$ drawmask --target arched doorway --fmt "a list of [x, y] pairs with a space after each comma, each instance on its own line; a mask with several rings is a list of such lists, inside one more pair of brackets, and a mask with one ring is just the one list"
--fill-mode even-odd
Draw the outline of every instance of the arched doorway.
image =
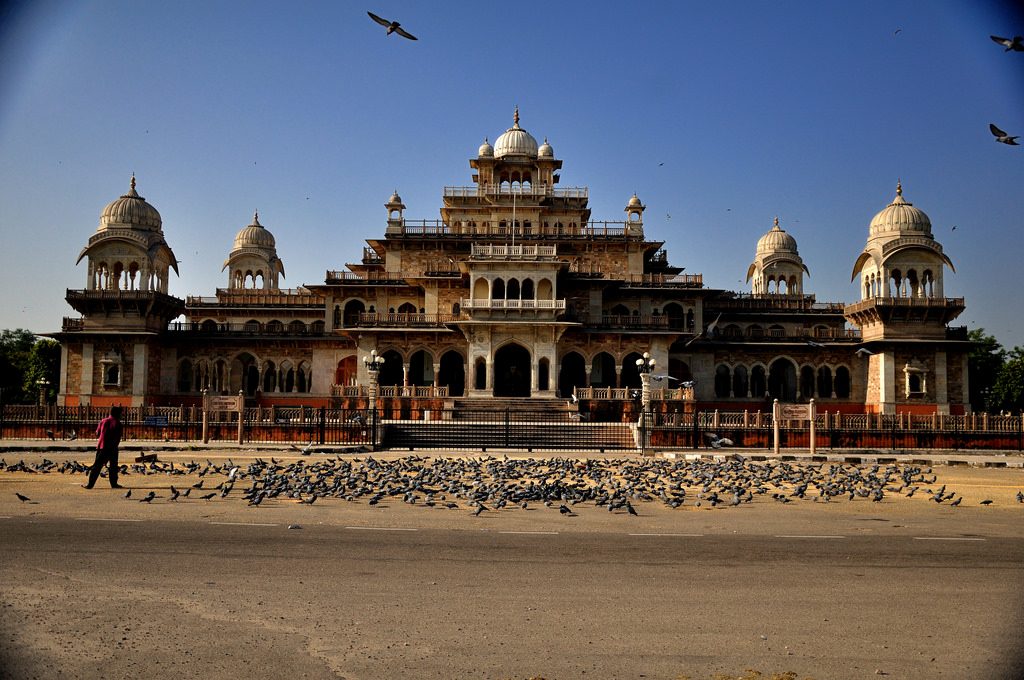
[[345, 327], [354, 327], [359, 325], [359, 315], [365, 311], [364, 302], [357, 300], [351, 300], [346, 303], [344, 310], [343, 321]]
[[574, 393], [574, 388], [579, 388], [586, 387], [586, 377], [585, 362], [582, 356], [576, 352], [571, 352], [562, 357], [560, 367], [558, 382], [559, 397], [567, 398]]
[[256, 360], [250, 353], [242, 352], [231, 363], [231, 393], [235, 394], [239, 391], [243, 391], [246, 397], [254, 396], [259, 385], [259, 372]]
[[424, 350], [419, 350], [413, 354], [410, 359], [409, 378], [410, 385], [421, 386], [429, 386], [434, 384], [434, 376], [433, 357]]
[[402, 386], [404, 383], [404, 371], [403, 360], [400, 354], [394, 350], [389, 350], [383, 353], [384, 362], [378, 374], [378, 381], [380, 386]]
[[335, 384], [345, 386], [355, 385], [358, 373], [357, 360], [355, 356], [349, 356], [339, 361], [336, 368], [335, 377]]
[[464, 395], [465, 387], [465, 369], [462, 356], [454, 350], [450, 350], [443, 354], [439, 363], [438, 384], [444, 386], [448, 386], [448, 393], [450, 397], [458, 397]]
[[495, 352], [494, 365], [494, 396], [513, 397], [530, 397], [531, 368], [531, 359], [529, 351], [514, 342], [504, 346]]
[[642, 384], [638, 367], [636, 361], [643, 358], [639, 353], [634, 352], [629, 354], [624, 358], [620, 378], [620, 387], [633, 388], [640, 388]]
[[590, 376], [590, 387], [617, 387], [617, 383], [616, 368], [614, 358], [608, 352], [602, 352], [595, 356], [592, 362], [592, 368]]
[[770, 396], [785, 402], [795, 402], [797, 392], [797, 375], [795, 366], [789, 359], [779, 358], [770, 365], [768, 376], [768, 389]]

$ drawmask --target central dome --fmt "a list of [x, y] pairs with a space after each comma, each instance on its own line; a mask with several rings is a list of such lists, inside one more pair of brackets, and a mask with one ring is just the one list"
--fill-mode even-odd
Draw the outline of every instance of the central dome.
[[501, 158], [507, 156], [525, 156], [536, 159], [538, 155], [538, 143], [532, 135], [519, 127], [519, 116], [517, 106], [514, 113], [514, 125], [498, 137], [494, 145], [494, 158]]
[[99, 230], [117, 226], [137, 227], [149, 230], [161, 231], [162, 220], [158, 211], [136, 192], [135, 186], [136, 184], [134, 174], [131, 179], [129, 192], [107, 205], [101, 214]]

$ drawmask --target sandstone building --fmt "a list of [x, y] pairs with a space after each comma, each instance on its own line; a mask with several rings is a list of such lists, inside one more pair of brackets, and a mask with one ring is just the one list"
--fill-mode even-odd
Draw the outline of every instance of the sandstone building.
[[440, 220], [412, 220], [397, 191], [388, 198], [383, 236], [369, 238], [360, 261], [327, 273], [323, 282], [290, 289], [279, 287], [285, 272], [273, 235], [256, 217], [238, 232], [224, 264], [227, 284], [212, 295], [180, 299], [168, 294], [168, 276], [177, 266], [157, 210], [136, 192], [134, 176], [128, 193], [108, 204], [79, 258], [87, 264], [85, 289], [68, 290], [66, 300], [81, 316], [63, 320], [63, 363], [59, 399], [62, 405], [197, 404], [202, 392], [245, 395], [251, 404], [361, 405], [368, 377], [362, 358], [375, 348], [385, 359], [379, 378], [386, 397], [441, 407], [456, 399], [555, 399], [571, 395], [625, 405], [641, 382], [635, 361], [647, 351], [664, 371], [662, 398], [728, 410], [763, 410], [772, 397], [796, 403], [814, 398], [821, 408], [848, 413], [963, 413], [968, 407], [966, 330], [948, 325], [965, 308], [962, 298], [944, 298], [943, 273], [954, 266], [933, 236], [928, 216], [905, 200], [898, 184], [895, 198], [870, 221], [865, 250], [850, 257], [861, 298], [853, 303], [820, 302], [806, 289], [809, 270], [799, 255], [796, 239], [776, 221], [757, 243], [747, 275], [749, 293], [705, 287], [702, 277], [671, 264], [662, 243], [644, 235], [644, 204], [635, 194], [625, 201], [622, 221], [591, 220], [588, 188], [560, 186], [561, 163], [547, 139], [542, 143], [520, 126], [517, 110], [512, 125], [491, 144], [485, 139], [470, 162], [472, 184], [443, 187]]

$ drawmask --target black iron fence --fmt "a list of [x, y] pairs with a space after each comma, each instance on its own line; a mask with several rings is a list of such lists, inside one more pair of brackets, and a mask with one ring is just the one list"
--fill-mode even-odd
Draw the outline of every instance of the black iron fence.
[[[775, 431], [770, 413], [699, 411], [688, 413], [625, 413], [595, 403], [592, 411], [510, 408], [412, 410], [408, 413], [365, 409], [336, 409], [320, 407], [254, 407], [243, 409], [241, 443], [280, 443], [302, 448], [309, 446], [360, 446], [401, 449], [512, 449], [645, 450], [651, 448], [679, 448], [772, 449]], [[870, 414], [845, 415], [822, 413], [815, 418], [815, 447], [821, 449], [889, 449], [1024, 450], [1024, 421], [1021, 416]], [[0, 405], [0, 439], [71, 440], [95, 440], [97, 423], [110, 411], [105, 407], [73, 407]], [[200, 442], [204, 437], [201, 407], [162, 407], [144, 406], [123, 409], [124, 441]], [[237, 412], [213, 412], [207, 415], [206, 440], [214, 442], [237, 442], [240, 434]], [[780, 445], [784, 448], [810, 448], [810, 428], [807, 420], [780, 420]]]

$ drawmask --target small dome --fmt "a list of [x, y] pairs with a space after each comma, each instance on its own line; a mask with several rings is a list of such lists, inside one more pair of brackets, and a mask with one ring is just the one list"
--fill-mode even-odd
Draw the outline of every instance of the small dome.
[[770, 230], [758, 240], [756, 251], [759, 255], [770, 253], [784, 252], [796, 254], [798, 252], [796, 239], [791, 235], [780, 228], [778, 218], [776, 217], [772, 229]]
[[544, 143], [538, 148], [538, 158], [553, 158], [554, 156], [553, 149], [545, 137]]
[[537, 158], [538, 154], [538, 144], [535, 138], [526, 131], [519, 127], [519, 120], [518, 107], [514, 113], [514, 125], [497, 138], [494, 147], [494, 158], [500, 158], [510, 155], [519, 155]]
[[158, 211], [136, 192], [134, 175], [132, 175], [129, 192], [107, 205], [101, 214], [100, 223], [100, 229], [116, 226], [123, 226], [136, 227], [149, 230], [161, 231], [162, 220]]
[[642, 203], [635, 193], [630, 199], [627, 204], [627, 208], [640, 208], [644, 207]]
[[494, 156], [494, 148], [490, 144], [487, 138], [485, 138], [484, 142], [479, 148], [478, 153], [478, 157], [489, 158]]
[[386, 206], [397, 205], [402, 204], [402, 200], [396, 189], [390, 197]]
[[931, 236], [931, 224], [928, 216], [903, 198], [901, 184], [898, 180], [897, 187], [897, 194], [892, 203], [875, 215], [870, 224], [869, 231], [869, 237], [891, 233], [903, 233], [910, 232]]
[[235, 238], [234, 245], [235, 250], [248, 247], [273, 248], [277, 247], [274, 236], [258, 222], [258, 213], [254, 213], [253, 223], [245, 227], [239, 231]]

